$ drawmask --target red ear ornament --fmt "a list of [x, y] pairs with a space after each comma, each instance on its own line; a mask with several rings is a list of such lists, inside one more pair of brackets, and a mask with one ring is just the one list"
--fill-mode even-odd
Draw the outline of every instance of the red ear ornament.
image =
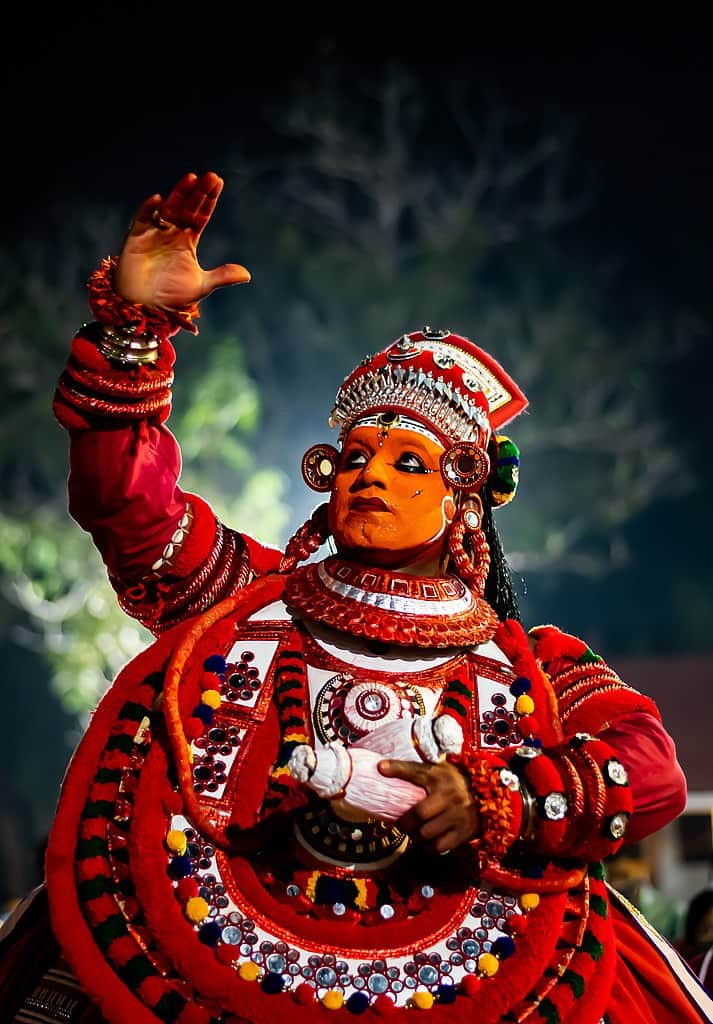
[[333, 446], [327, 443], [314, 445], [307, 450], [302, 458], [301, 469], [303, 478], [309, 487], [318, 492], [327, 492], [332, 490], [335, 479], [339, 456], [337, 449]]
[[490, 461], [486, 452], [478, 446], [470, 442], [457, 442], [445, 451], [440, 458], [441, 473], [446, 484], [456, 490], [473, 492], [478, 490], [488, 476], [490, 468]]

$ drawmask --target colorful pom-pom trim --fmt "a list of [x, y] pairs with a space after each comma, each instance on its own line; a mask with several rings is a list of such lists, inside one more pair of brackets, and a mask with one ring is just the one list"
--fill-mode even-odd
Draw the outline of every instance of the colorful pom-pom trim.
[[238, 969], [238, 973], [241, 979], [247, 981], [256, 981], [261, 974], [261, 970], [259, 966], [252, 961], [247, 961], [242, 963]]
[[325, 993], [321, 1000], [322, 1005], [326, 1008], [332, 1010], [337, 1010], [341, 1008], [344, 1001], [342, 993], [337, 990], [331, 989]]

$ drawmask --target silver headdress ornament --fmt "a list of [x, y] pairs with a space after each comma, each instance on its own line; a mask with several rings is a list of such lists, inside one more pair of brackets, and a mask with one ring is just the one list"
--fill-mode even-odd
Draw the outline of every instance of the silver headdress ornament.
[[330, 427], [341, 427], [340, 440], [357, 421], [368, 414], [387, 410], [399, 412], [425, 423], [448, 445], [458, 442], [475, 442], [486, 447], [492, 430], [506, 423], [526, 407], [528, 401], [517, 386], [494, 359], [467, 339], [447, 331], [424, 327], [422, 331], [405, 334], [382, 351], [367, 358], [346, 377], [338, 392], [329, 422]]

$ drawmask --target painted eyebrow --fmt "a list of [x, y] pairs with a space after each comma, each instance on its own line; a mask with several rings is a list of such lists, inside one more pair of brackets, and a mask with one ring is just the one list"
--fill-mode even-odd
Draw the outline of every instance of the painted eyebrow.
[[362, 449], [373, 455], [375, 450], [367, 441], [359, 439], [354, 439], [350, 440], [347, 440], [341, 453], [342, 456], [352, 450]]
[[411, 452], [418, 455], [428, 461], [433, 460], [438, 461], [439, 455], [435, 454], [424, 446], [417, 439], [412, 442], [410, 440], [408, 443], [404, 442], [401, 452], [402, 455]]
[[433, 454], [427, 450], [418, 440], [413, 440], [415, 441], [402, 442], [402, 451], [405, 452], [413, 450], [417, 453], [427, 456]]

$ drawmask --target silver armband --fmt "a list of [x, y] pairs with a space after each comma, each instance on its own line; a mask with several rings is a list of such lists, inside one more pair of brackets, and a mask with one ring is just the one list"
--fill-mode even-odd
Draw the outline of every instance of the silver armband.
[[101, 332], [96, 342], [98, 350], [109, 360], [133, 366], [152, 364], [158, 360], [159, 354], [159, 340], [156, 335], [148, 333], [136, 334], [136, 327], [126, 326], [118, 328], [102, 325]]

